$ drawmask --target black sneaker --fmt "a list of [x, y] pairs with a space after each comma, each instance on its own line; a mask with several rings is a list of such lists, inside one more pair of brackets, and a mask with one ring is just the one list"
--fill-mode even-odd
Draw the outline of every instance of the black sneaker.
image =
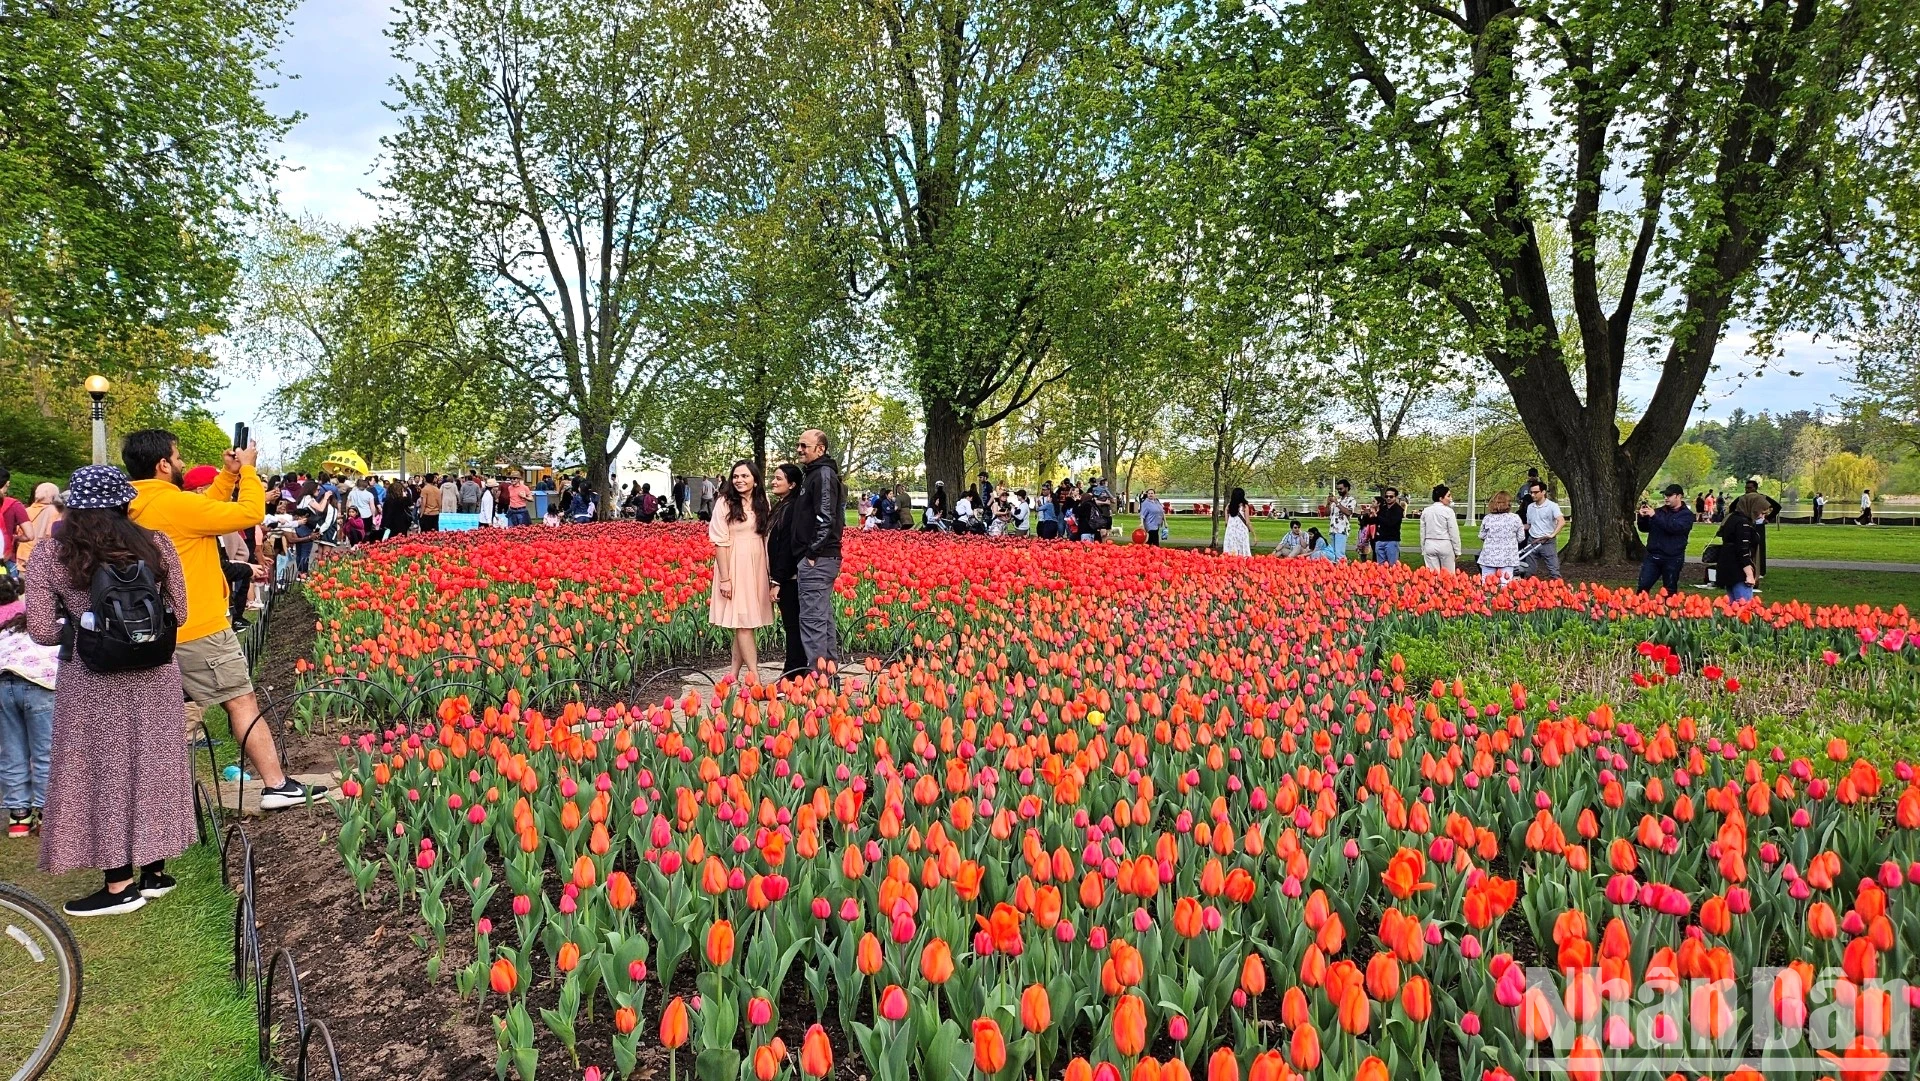
[[118, 893], [111, 892], [103, 887], [94, 893], [82, 898], [67, 902], [63, 907], [64, 913], [73, 918], [124, 914], [132, 912], [144, 906], [147, 902], [136, 885], [131, 884]]
[[279, 787], [264, 788], [259, 804], [263, 811], [280, 810], [302, 805], [312, 799], [317, 799], [330, 789], [324, 785], [304, 785], [288, 776]]
[[146, 899], [156, 899], [164, 896], [173, 890], [177, 884], [172, 876], [164, 872], [142, 872], [138, 884], [138, 893]]

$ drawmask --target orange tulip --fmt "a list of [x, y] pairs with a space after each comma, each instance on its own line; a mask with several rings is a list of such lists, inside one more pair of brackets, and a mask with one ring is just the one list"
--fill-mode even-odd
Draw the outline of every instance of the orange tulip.
[[1375, 1056], [1369, 1056], [1360, 1065], [1354, 1074], [1354, 1081], [1390, 1081], [1390, 1073], [1385, 1063], [1379, 1058]]
[[706, 938], [705, 951], [709, 963], [716, 968], [723, 967], [731, 961], [735, 946], [735, 934], [732, 924], [726, 920], [719, 920], [710, 925]]
[[1134, 994], [1122, 995], [1113, 1012], [1113, 1038], [1116, 1050], [1124, 1057], [1131, 1058], [1140, 1055], [1146, 1046], [1147, 1024], [1144, 1001]]
[[572, 880], [573, 885], [583, 891], [591, 888], [597, 883], [597, 870], [590, 856], [582, 855], [576, 859], [573, 869]]
[[1257, 1055], [1248, 1072], [1248, 1081], [1284, 1081], [1288, 1071], [1280, 1052], [1276, 1050], [1268, 1050]]
[[608, 876], [606, 887], [606, 894], [609, 905], [616, 911], [626, 911], [637, 901], [637, 893], [629, 877], [623, 872], [615, 871]]
[[1240, 1069], [1238, 1060], [1230, 1047], [1223, 1046], [1215, 1050], [1209, 1059], [1207, 1081], [1240, 1081]]
[[1289, 1052], [1294, 1068], [1301, 1071], [1312, 1071], [1319, 1066], [1322, 1054], [1317, 1031], [1311, 1023], [1307, 1022], [1295, 1027], [1290, 1043]]
[[1393, 896], [1403, 899], [1409, 898], [1413, 893], [1435, 888], [1434, 884], [1423, 881], [1425, 873], [1425, 856], [1416, 849], [1401, 846], [1390, 860], [1387, 869], [1381, 876], [1382, 882]]
[[1349, 989], [1339, 1003], [1337, 1017], [1341, 1028], [1350, 1034], [1359, 1035], [1367, 1032], [1370, 1020], [1370, 1006], [1369, 1001], [1363, 989], [1356, 986]]
[[1813, 938], [1830, 940], [1838, 936], [1838, 922], [1833, 909], [1826, 902], [1816, 901], [1809, 907], [1806, 919], [1807, 930]]
[[562, 944], [556, 958], [556, 966], [561, 973], [571, 972], [578, 966], [580, 958], [580, 949], [578, 945], [570, 941]]
[[879, 971], [883, 963], [882, 945], [873, 933], [867, 932], [859, 941], [856, 954], [856, 965], [862, 974], [871, 977]]
[[1250, 997], [1257, 997], [1263, 993], [1267, 985], [1267, 975], [1263, 960], [1258, 953], [1248, 953], [1243, 962], [1240, 978], [1240, 987]]
[[755, 1050], [752, 1061], [756, 1081], [775, 1081], [780, 1071], [781, 1056], [777, 1054], [771, 1044], [763, 1044]]
[[1430, 983], [1426, 977], [1414, 976], [1407, 980], [1401, 990], [1401, 1001], [1402, 1007], [1408, 1018], [1417, 1023], [1426, 1021], [1432, 1015], [1432, 992]]
[[1064, 1081], [1093, 1081], [1094, 1074], [1091, 1064], [1083, 1057], [1075, 1057], [1069, 1063], [1064, 1074]]
[[822, 1026], [816, 1023], [808, 1029], [803, 1041], [800, 1059], [803, 1072], [812, 1077], [823, 1077], [832, 1071], [833, 1063], [833, 1054], [831, 1046]]
[[497, 994], [505, 995], [513, 992], [518, 985], [518, 972], [516, 966], [505, 958], [495, 958], [490, 968], [490, 987]]
[[682, 1046], [687, 1042], [689, 1033], [689, 1012], [683, 997], [676, 996], [670, 1001], [662, 1012], [659, 1029], [659, 1038], [662, 1045], [671, 1050]]
[[1384, 1003], [1393, 999], [1399, 991], [1401, 976], [1398, 962], [1391, 953], [1380, 952], [1373, 955], [1366, 968], [1364, 985], [1368, 994], [1377, 1001]]
[[974, 1066], [983, 1074], [991, 1075], [1000, 1072], [1006, 1065], [1007, 1051], [1004, 1037], [997, 1022], [991, 1018], [981, 1017], [972, 1021], [973, 1051]]
[[942, 985], [952, 978], [955, 967], [950, 947], [943, 939], [935, 938], [930, 940], [923, 949], [920, 966], [923, 977], [933, 984]]
[[1305, 994], [1298, 985], [1288, 987], [1282, 998], [1281, 1016], [1283, 1024], [1293, 1030], [1308, 1022], [1310, 1016], [1308, 1003]]
[[1181, 897], [1176, 902], [1173, 915], [1173, 924], [1176, 931], [1181, 937], [1190, 939], [1198, 936], [1202, 930], [1203, 908], [1197, 899], [1192, 897]]
[[623, 1035], [630, 1034], [638, 1027], [638, 1014], [632, 1007], [622, 1006], [615, 1011], [614, 1022], [616, 1031]]
[[1043, 1033], [1050, 1027], [1051, 1021], [1050, 999], [1046, 987], [1038, 982], [1028, 986], [1022, 993], [1020, 1015], [1023, 1028], [1030, 1033]]

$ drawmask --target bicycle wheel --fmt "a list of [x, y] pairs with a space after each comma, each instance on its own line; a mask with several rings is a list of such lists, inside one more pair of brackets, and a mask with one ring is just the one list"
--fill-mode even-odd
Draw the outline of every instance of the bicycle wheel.
[[41, 1076], [64, 1042], [78, 1012], [81, 990], [81, 962], [78, 947], [70, 931], [55, 910], [26, 892], [0, 883], [0, 1076], [16, 1081], [30, 1081]]

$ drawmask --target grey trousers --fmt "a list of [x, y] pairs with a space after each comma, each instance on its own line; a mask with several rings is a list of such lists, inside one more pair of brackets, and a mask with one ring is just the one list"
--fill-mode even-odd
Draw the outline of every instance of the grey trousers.
[[[1530, 538], [1528, 542], [1538, 544], [1538, 548], [1527, 560], [1530, 575], [1535, 578], [1562, 579], [1562, 574], [1557, 549], [1557, 539], [1537, 541]], [[1540, 572], [1543, 566], [1545, 573]]]
[[841, 557], [835, 556], [815, 560], [801, 559], [797, 572], [801, 639], [810, 665], [817, 667], [822, 658], [839, 661], [833, 589], [841, 564]]

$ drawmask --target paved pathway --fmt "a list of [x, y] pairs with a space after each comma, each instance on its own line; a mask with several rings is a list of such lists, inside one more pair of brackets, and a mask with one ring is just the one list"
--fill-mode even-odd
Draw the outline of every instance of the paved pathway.
[[1769, 557], [1766, 564], [1770, 567], [1802, 569], [1860, 571], [1898, 573], [1920, 573], [1920, 563], [1873, 562], [1867, 561], [1833, 561], [1786, 559]]

